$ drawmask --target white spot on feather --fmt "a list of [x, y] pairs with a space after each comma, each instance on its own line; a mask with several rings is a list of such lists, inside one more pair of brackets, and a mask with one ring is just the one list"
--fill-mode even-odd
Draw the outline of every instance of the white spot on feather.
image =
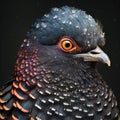
[[48, 90], [45, 90], [46, 93], [50, 95], [52, 93]]
[[30, 44], [28, 42], [26, 46], [28, 47]]
[[50, 103], [54, 103], [54, 101], [52, 99], [48, 99], [48, 100]]
[[63, 30], [63, 27], [59, 28], [62, 30]]
[[84, 28], [83, 31], [84, 36], [85, 35], [87, 31], [87, 28]]
[[49, 14], [45, 14], [44, 16], [48, 18], [49, 16]]
[[60, 16], [58, 19], [59, 20], [61, 20]]
[[80, 108], [77, 106], [73, 106], [74, 111], [75, 110], [78, 110]]
[[104, 109], [100, 108], [96, 111], [100, 112]]
[[62, 21], [63, 24], [67, 23], [65, 22], [67, 21]]
[[107, 113], [107, 116], [110, 116], [111, 115], [111, 111]]
[[90, 41], [87, 41], [87, 46], [90, 47], [91, 46]]
[[43, 22], [42, 21], [41, 26], [44, 28], [48, 27], [47, 26], [47, 24]]
[[69, 24], [70, 25], [73, 23], [70, 21]]
[[51, 112], [47, 111], [47, 114], [51, 116], [53, 114]]
[[72, 112], [72, 109], [67, 108], [66, 111], [68, 112]]
[[93, 107], [94, 105], [89, 103], [88, 102], [87, 107]]
[[46, 103], [46, 100], [42, 99], [41, 98], [41, 102]]
[[56, 14], [53, 18], [53, 19], [57, 19], [58, 17]]
[[94, 116], [94, 114], [92, 113], [88, 113], [88, 116]]
[[52, 111], [56, 111], [56, 109], [52, 107], [50, 108]]
[[54, 98], [55, 101], [59, 102], [60, 100], [58, 98]]
[[105, 34], [106, 33], [103, 33], [99, 36], [102, 38], [104, 38]]
[[39, 28], [40, 26], [40, 24], [36, 24], [36, 28]]
[[80, 26], [77, 25], [76, 28], [79, 29], [80, 29]]
[[36, 120], [43, 120], [37, 116], [36, 115]]
[[57, 8], [53, 8], [53, 11], [59, 11], [59, 9]]
[[81, 120], [82, 116], [78, 115], [75, 115], [75, 118], [80, 118]]
[[20, 46], [23, 47], [25, 45], [23, 44]]
[[74, 15], [76, 11], [74, 10], [72, 10], [72, 12]]
[[58, 116], [63, 116], [63, 114], [61, 113], [57, 113], [60, 115]]
[[64, 101], [63, 105], [68, 106], [69, 104], [65, 102]]
[[34, 40], [35, 39], [38, 37], [34, 36]]
[[90, 15], [88, 15], [88, 20], [91, 21], [92, 21], [92, 16]]
[[24, 42], [28, 41], [26, 40], [28, 39], [24, 39]]
[[42, 109], [41, 106], [39, 106], [36, 102], [35, 107], [36, 107], [41, 110]]

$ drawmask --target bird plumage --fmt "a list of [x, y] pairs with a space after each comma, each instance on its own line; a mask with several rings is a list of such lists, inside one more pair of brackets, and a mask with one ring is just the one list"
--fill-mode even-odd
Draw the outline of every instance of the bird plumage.
[[[13, 81], [10, 81], [6, 86], [1, 89], [0, 96], [0, 119], [15, 120], [75, 120], [79, 119], [84, 120], [114, 120], [118, 119], [119, 112], [117, 102], [115, 97], [111, 89], [109, 88], [96, 69], [96, 63], [100, 58], [93, 61], [84, 61], [87, 59], [94, 60], [89, 58], [83, 59], [81, 56], [79, 59], [78, 55], [86, 55], [89, 50], [91, 54], [100, 54], [97, 52], [92, 53], [94, 49], [98, 46], [103, 46], [105, 43], [104, 34], [100, 27], [92, 17], [88, 15], [83, 11], [70, 7], [64, 6], [66, 7], [52, 9], [51, 13], [46, 15], [40, 19], [38, 19], [27, 34], [26, 38], [20, 48], [16, 62], [14, 72]], [[104, 59], [108, 59], [104, 53]], [[62, 46], [64, 41], [65, 41], [65, 46]], [[72, 47], [68, 50], [68, 49], [72, 43]], [[68, 48], [64, 49], [64, 47], [68, 47]], [[66, 44], [66, 40], [68, 44]]]
[[33, 26], [30, 32], [28, 32], [28, 38], [33, 38], [31, 39], [37, 41], [38, 39], [39, 43], [49, 45], [56, 44], [62, 36], [69, 36], [73, 38], [77, 41], [78, 44], [83, 45], [87, 50], [87, 47], [90, 47], [86, 45], [88, 44], [87, 41], [89, 41], [92, 47], [95, 47], [97, 44], [101, 46], [105, 45], [104, 34], [101, 29], [97, 22], [92, 18], [92, 16], [86, 14], [85, 11], [80, 10], [73, 8], [72, 8], [65, 6], [60, 9], [56, 8], [53, 8], [50, 14], [45, 15], [40, 19], [37, 20]]

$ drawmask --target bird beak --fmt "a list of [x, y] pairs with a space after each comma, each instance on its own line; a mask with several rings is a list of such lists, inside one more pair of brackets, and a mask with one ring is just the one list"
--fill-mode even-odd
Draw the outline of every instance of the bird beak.
[[104, 54], [104, 50], [103, 52], [98, 46], [93, 50], [92, 50], [87, 53], [76, 54], [75, 57], [77, 57], [81, 58], [81, 56], [84, 60], [85, 61], [90, 61], [97, 62], [101, 62], [107, 64], [109, 67], [111, 64], [110, 60], [107, 54], [105, 52]]

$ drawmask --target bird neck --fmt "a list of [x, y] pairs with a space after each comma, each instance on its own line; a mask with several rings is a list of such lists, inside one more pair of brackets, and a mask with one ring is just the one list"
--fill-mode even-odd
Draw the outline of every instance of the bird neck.
[[[50, 66], [44, 66], [44, 70], [47, 71], [47, 74], [44, 74], [44, 76], [43, 80], [47, 80], [47, 84], [52, 84], [57, 85], [57, 87], [65, 85], [70, 87], [70, 85], [75, 87], [76, 86], [80, 87], [80, 86], [84, 88], [93, 87], [97, 87], [98, 84], [103, 84], [102, 78], [100, 76], [96, 69], [95, 65], [91, 64], [92, 63], [88, 63], [84, 65], [82, 64], [70, 66], [68, 67], [67, 65], [63, 67], [64, 66], [58, 66], [50, 68], [52, 67]], [[60, 67], [63, 68], [65, 69], [60, 69]]]

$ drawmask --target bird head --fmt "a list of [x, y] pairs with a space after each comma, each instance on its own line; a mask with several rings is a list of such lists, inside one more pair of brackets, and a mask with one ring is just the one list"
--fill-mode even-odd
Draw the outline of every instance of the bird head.
[[[108, 66], [110, 66], [110, 62], [109, 57], [99, 48], [103, 46], [104, 46], [105, 42], [104, 33], [103, 33], [101, 28], [97, 22], [89, 15], [85, 12], [72, 7], [64, 6], [65, 7], [57, 8], [53, 8], [49, 14], [44, 15], [41, 19], [37, 19], [35, 23], [32, 27], [30, 31], [28, 32], [27, 37], [21, 47], [19, 54], [19, 56], [24, 56], [24, 57], [18, 60], [17, 63], [24, 63], [23, 58], [27, 59], [31, 59], [27, 61], [35, 61], [36, 66], [43, 66], [50, 70], [57, 71], [63, 71], [67, 73], [71, 73], [74, 71], [87, 68], [91, 68], [91, 66], [95, 63], [100, 62], [108, 64]], [[25, 71], [29, 71], [31, 70], [27, 70]]]

